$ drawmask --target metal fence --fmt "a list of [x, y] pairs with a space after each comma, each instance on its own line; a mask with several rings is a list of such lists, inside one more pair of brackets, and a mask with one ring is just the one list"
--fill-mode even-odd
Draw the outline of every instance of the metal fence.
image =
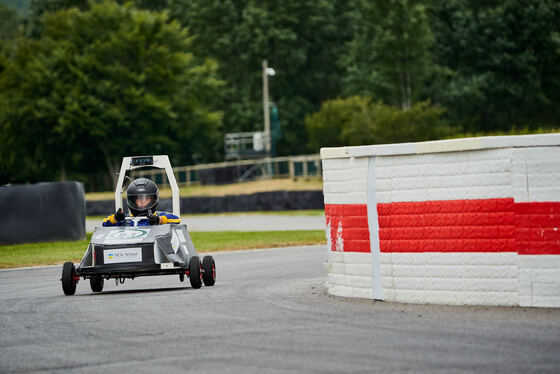
[[[291, 156], [248, 160], [230, 161], [217, 163], [203, 164], [190, 166], [174, 167], [173, 169], [177, 182], [181, 186], [186, 186], [194, 184], [204, 184], [204, 173], [218, 169], [219, 172], [228, 168], [237, 170], [237, 173], [231, 182], [239, 182], [253, 180], [277, 178], [305, 179], [314, 178], [322, 178], [322, 171], [320, 155], [318, 154], [309, 155]], [[132, 177], [146, 177], [152, 180], [159, 185], [167, 185], [169, 184], [164, 170], [156, 169], [147, 170], [145, 169], [138, 169], [132, 172]]]

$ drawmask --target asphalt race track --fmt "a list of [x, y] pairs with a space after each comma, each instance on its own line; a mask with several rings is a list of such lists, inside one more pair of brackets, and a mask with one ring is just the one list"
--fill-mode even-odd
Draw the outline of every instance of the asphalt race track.
[[190, 288], [188, 281], [180, 284], [178, 276], [140, 278], [115, 287], [114, 281], [106, 282], [103, 294], [92, 294], [88, 282], [79, 282], [76, 296], [64, 296], [59, 282], [61, 267], [54, 267], [0, 271], [0, 372], [64, 372], [97, 373], [102, 372], [165, 373], [312, 373], [428, 372], [433, 373], [469, 372], [499, 373], [560, 372], [560, 309], [428, 306], [396, 304], [331, 297], [324, 292], [326, 250], [323, 246], [216, 253], [217, 281], [216, 286], [195, 290]]

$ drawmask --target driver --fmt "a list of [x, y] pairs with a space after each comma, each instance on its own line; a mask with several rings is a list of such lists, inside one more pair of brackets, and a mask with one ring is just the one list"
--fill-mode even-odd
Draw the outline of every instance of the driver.
[[[145, 216], [146, 218], [138, 221], [137, 226], [143, 226], [165, 224], [176, 224], [180, 223], [180, 218], [170, 213], [164, 212], [155, 212], [159, 199], [159, 192], [158, 188], [154, 182], [146, 178], [138, 178], [130, 183], [127, 189], [127, 202], [131, 215], [126, 215], [121, 208], [115, 213], [110, 215], [104, 219], [103, 226], [123, 226], [127, 225], [126, 217], [132, 217]], [[128, 221], [128, 225], [132, 225], [132, 221]]]

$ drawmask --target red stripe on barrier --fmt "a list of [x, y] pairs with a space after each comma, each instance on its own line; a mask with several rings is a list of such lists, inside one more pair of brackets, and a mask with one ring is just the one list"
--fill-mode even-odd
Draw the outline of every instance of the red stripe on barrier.
[[356, 252], [370, 252], [369, 230], [367, 216], [367, 205], [363, 204], [355, 204], [333, 205], [325, 205], [326, 226], [330, 228], [330, 232], [331, 250], [335, 251]]
[[378, 204], [380, 248], [382, 252], [515, 252], [515, 215], [513, 211], [513, 199], [483, 199], [481, 200], [463, 200], [441, 201], [411, 202]]
[[558, 223], [560, 220], [560, 214], [556, 215], [544, 214], [519, 214], [515, 217], [517, 217], [517, 225], [520, 227], [534, 227], [538, 228], [543, 227], [558, 227]]
[[515, 233], [516, 227], [513, 225], [504, 225], [502, 226], [443, 226], [421, 227], [405, 227], [381, 228], [379, 234], [380, 240], [386, 240], [409, 239], [417, 240], [432, 239], [484, 239], [507, 238], [513, 238]]
[[325, 211], [327, 215], [346, 216], [346, 217], [351, 216], [363, 216], [367, 217], [367, 204], [330, 204], [325, 206]]
[[343, 247], [344, 252], [364, 252], [368, 253], [371, 251], [370, 246], [370, 241], [368, 240], [345, 240], [344, 243], [344, 249]]
[[342, 216], [343, 226], [348, 227], [359, 228], [363, 228], [368, 229], [368, 222], [367, 215], [365, 216], [343, 217]]
[[519, 202], [515, 204], [515, 209], [516, 213], [521, 214], [533, 214], [560, 215], [560, 202]]
[[442, 213], [436, 214], [432, 213], [403, 215], [379, 215], [379, 227], [418, 227], [441, 226], [486, 226], [509, 225], [516, 225], [516, 219], [514, 211], [505, 212], [501, 210], [500, 212], [458, 213]]
[[[496, 199], [412, 202], [377, 204], [380, 245], [381, 252], [516, 252], [520, 254], [560, 254], [560, 202], [542, 202], [514, 203], [512, 198]], [[367, 206], [363, 204], [325, 205], [327, 224], [330, 225], [331, 250], [341, 250], [349, 252], [369, 252], [370, 248], [367, 215]]]
[[526, 255], [534, 255], [538, 254], [543, 255], [547, 254], [556, 255], [560, 254], [560, 202], [529, 202], [527, 203], [516, 203], [514, 209], [517, 218], [516, 243], [516, 249], [519, 254]]
[[515, 239], [511, 238], [509, 239], [443, 239], [439, 240], [435, 239], [413, 240], [380, 240], [380, 246], [381, 252], [470, 252], [515, 252]]
[[471, 213], [469, 212], [479, 213], [488, 212], [493, 213], [501, 211], [511, 211], [514, 203], [512, 198], [502, 198], [500, 199], [459, 200], [439, 201], [405, 202], [391, 203], [381, 203], [377, 205], [378, 213], [379, 216], [388, 215], [397, 215], [401, 214], [405, 215], [439, 213]]

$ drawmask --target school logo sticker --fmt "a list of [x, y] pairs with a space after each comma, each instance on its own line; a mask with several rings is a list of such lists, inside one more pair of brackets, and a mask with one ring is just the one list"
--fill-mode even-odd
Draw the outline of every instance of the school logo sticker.
[[142, 262], [142, 251], [141, 247], [131, 247], [129, 248], [119, 248], [107, 250], [104, 250], [104, 264], [118, 263], [131, 262]]
[[148, 234], [150, 230], [149, 229], [127, 228], [122, 228], [122, 229], [111, 231], [106, 237], [104, 243], [108, 244], [111, 243], [124, 243], [139, 242], [143, 240]]

